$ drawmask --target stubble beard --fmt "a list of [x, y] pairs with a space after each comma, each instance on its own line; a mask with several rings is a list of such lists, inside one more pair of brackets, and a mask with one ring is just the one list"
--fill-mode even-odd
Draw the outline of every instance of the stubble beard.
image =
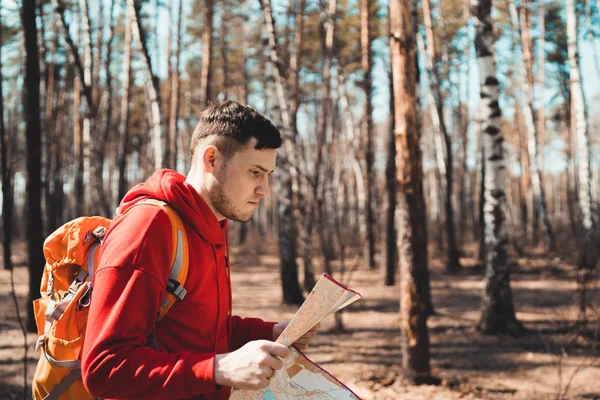
[[213, 188], [209, 194], [210, 200], [214, 208], [222, 215], [231, 220], [239, 222], [247, 222], [253, 217], [253, 210], [248, 212], [243, 212], [231, 202], [225, 193], [223, 185], [221, 182], [225, 182], [226, 167], [221, 170], [218, 176], [216, 176], [217, 180]]

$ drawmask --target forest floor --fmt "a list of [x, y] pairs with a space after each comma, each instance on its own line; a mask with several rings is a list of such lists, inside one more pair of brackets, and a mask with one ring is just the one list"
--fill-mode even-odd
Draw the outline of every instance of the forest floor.
[[[466, 246], [465, 256], [461, 259], [464, 269], [456, 275], [445, 275], [443, 260], [434, 254], [430, 266], [432, 297], [436, 313], [428, 322], [431, 347], [431, 366], [434, 375], [442, 380], [440, 385], [411, 386], [403, 382], [400, 370], [401, 358], [399, 331], [399, 286], [384, 286], [381, 272], [358, 269], [349, 275], [338, 273], [333, 276], [363, 294], [364, 298], [350, 306], [343, 312], [344, 333], [333, 332], [334, 320], [331, 316], [323, 322], [317, 338], [307, 351], [307, 356], [344, 382], [364, 400], [375, 399], [600, 399], [600, 339], [598, 311], [600, 307], [600, 290], [597, 283], [588, 296], [596, 311], [591, 328], [581, 334], [574, 327], [577, 318], [576, 271], [568, 256], [576, 254], [575, 249], [560, 248], [564, 257], [545, 255], [542, 249], [529, 250], [526, 256], [513, 255], [512, 287], [517, 316], [529, 331], [523, 335], [482, 335], [473, 328], [479, 316], [484, 271], [472, 256], [476, 246]], [[282, 305], [276, 242], [252, 234], [245, 246], [232, 246], [232, 281], [234, 293], [234, 313], [244, 316], [256, 316], [269, 320], [283, 320], [293, 316], [298, 307]], [[23, 338], [17, 321], [14, 304], [10, 294], [10, 272], [0, 269], [0, 399], [23, 398]], [[27, 285], [27, 271], [24, 265], [25, 246], [17, 243], [14, 254], [16, 291], [22, 316], [25, 309]], [[39, 354], [32, 349], [37, 336], [28, 334], [28, 381], [32, 377]]]

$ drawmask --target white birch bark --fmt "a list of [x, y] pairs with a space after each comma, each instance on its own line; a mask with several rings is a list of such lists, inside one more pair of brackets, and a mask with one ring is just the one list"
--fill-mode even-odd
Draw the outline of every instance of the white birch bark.
[[161, 118], [159, 101], [158, 96], [158, 88], [153, 75], [151, 61], [142, 34], [143, 27], [141, 25], [138, 13], [138, 7], [135, 3], [136, 0], [127, 0], [128, 12], [133, 12], [134, 20], [132, 26], [132, 31], [133, 39], [139, 43], [142, 49], [145, 68], [144, 67], [146, 89], [150, 105], [151, 114], [150, 125], [150, 130], [153, 136], [154, 154], [154, 165], [155, 169], [161, 169], [164, 165], [164, 155], [165, 139], [164, 132], [161, 125]]
[[484, 206], [486, 261], [486, 279], [484, 292], [482, 298], [482, 312], [478, 327], [484, 333], [493, 333], [520, 327], [516, 319], [510, 284], [510, 275], [508, 259], [508, 238], [506, 226], [506, 197], [505, 186], [506, 182], [503, 144], [504, 140], [501, 128], [501, 111], [498, 104], [499, 94], [499, 87], [496, 75], [496, 63], [494, 57], [494, 48], [493, 25], [491, 15], [492, 0], [472, 0], [471, 5], [476, 31], [475, 43], [480, 79], [480, 113], [482, 120], [481, 125], [484, 149], [485, 177], [485, 201]]
[[579, 204], [581, 211], [582, 224], [583, 246], [579, 264], [579, 269], [591, 270], [595, 268], [597, 261], [597, 252], [595, 248], [595, 233], [596, 227], [595, 214], [595, 206], [592, 193], [592, 177], [590, 165], [591, 148], [586, 116], [585, 103], [582, 86], [577, 35], [577, 19], [574, 0], [566, 0], [567, 22], [568, 54], [570, 69], [571, 101], [571, 109], [572, 121], [577, 142], [578, 161], [577, 165], [579, 182]]

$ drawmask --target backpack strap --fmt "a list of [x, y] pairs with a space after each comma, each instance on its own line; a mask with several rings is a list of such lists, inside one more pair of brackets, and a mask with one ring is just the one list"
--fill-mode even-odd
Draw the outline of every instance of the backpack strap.
[[58, 385], [54, 387], [54, 388], [47, 396], [42, 399], [45, 400], [57, 400], [77, 379], [81, 378], [82, 372], [81, 374], [81, 369], [73, 369]]
[[147, 204], [156, 206], [162, 209], [167, 215], [171, 223], [172, 231], [172, 248], [170, 273], [166, 289], [160, 304], [157, 317], [157, 321], [161, 320], [174, 304], [178, 300], [183, 300], [187, 292], [184, 287], [187, 277], [189, 264], [188, 243], [183, 222], [177, 212], [165, 202], [151, 198], [147, 198], [135, 204], [134, 206], [140, 204]]

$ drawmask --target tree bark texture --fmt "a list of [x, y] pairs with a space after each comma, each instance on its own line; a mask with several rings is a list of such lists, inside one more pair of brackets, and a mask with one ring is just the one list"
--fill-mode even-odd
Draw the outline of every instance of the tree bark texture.
[[[398, 261], [397, 243], [398, 237], [395, 224], [395, 216], [397, 205], [397, 184], [396, 180], [397, 176], [396, 157], [395, 128], [395, 103], [394, 90], [390, 90], [390, 126], [388, 140], [388, 146], [387, 163], [385, 172], [386, 176], [387, 206], [386, 233], [386, 252], [385, 285], [392, 286], [395, 284], [395, 274], [397, 269]], [[393, 74], [390, 69], [389, 79], [393, 83]]]
[[169, 164], [171, 168], [176, 169], [177, 167], [177, 160], [178, 148], [177, 144], [178, 134], [178, 127], [180, 103], [180, 76], [179, 71], [181, 55], [182, 15], [183, 0], [179, 0], [178, 17], [176, 28], [176, 40], [175, 63], [171, 73], [171, 79], [169, 83], [171, 85], [170, 96], [169, 129], [169, 140], [168, 145], [170, 157]]
[[4, 264], [3, 268], [8, 270], [12, 269], [12, 254], [11, 250], [12, 238], [13, 208], [14, 210], [11, 177], [11, 162], [12, 157], [8, 148], [10, 142], [10, 138], [5, 128], [4, 119], [3, 75], [2, 73], [3, 63], [2, 55], [3, 39], [3, 22], [1, 14], [2, 8], [0, 4], [0, 157], [2, 185], [2, 214], [3, 236], [3, 256]]
[[576, 136], [578, 161], [577, 165], [579, 181], [579, 205], [581, 212], [581, 252], [578, 267], [580, 271], [579, 286], [580, 284], [579, 294], [580, 312], [584, 314], [587, 306], [586, 293], [586, 286], [598, 261], [596, 230], [596, 208], [593, 198], [592, 190], [591, 155], [591, 147], [585, 107], [585, 100], [582, 87], [577, 34], [577, 18], [574, 0], [566, 0], [568, 48], [568, 57], [570, 69], [571, 103], [571, 122]]
[[492, 0], [471, 0], [471, 6], [475, 21], [476, 33], [475, 44], [480, 74], [480, 110], [482, 121], [482, 136], [485, 152], [483, 161], [485, 166], [485, 200], [484, 207], [485, 229], [486, 264], [485, 288], [482, 298], [482, 313], [477, 328], [484, 333], [495, 333], [512, 330], [521, 327], [516, 318], [510, 285], [510, 271], [508, 259], [508, 240], [506, 226], [505, 166], [503, 145], [504, 141], [500, 125], [501, 113], [498, 102], [499, 94], [499, 83], [496, 77], [496, 64], [494, 58], [494, 47], [493, 26], [491, 16]]
[[166, 146], [166, 142], [162, 125], [160, 107], [160, 99], [158, 95], [159, 91], [158, 77], [153, 74], [151, 61], [146, 42], [146, 37], [143, 25], [140, 20], [140, 16], [141, 0], [127, 0], [127, 6], [132, 9], [134, 17], [132, 25], [132, 38], [140, 44], [144, 63], [145, 83], [151, 111], [150, 130], [153, 136], [154, 154], [154, 166], [156, 170], [167, 166], [166, 164], [167, 160], [164, 156], [164, 149]]
[[[533, 90], [534, 81], [533, 72], [533, 64], [532, 47], [528, 23], [529, 17], [526, 2], [522, 1], [520, 5], [520, 23], [512, 11], [514, 24], [521, 37], [521, 45], [523, 56], [525, 72], [525, 81], [523, 86], [525, 91], [526, 101], [524, 108], [525, 125], [528, 133], [528, 149], [532, 188], [534, 193], [535, 203], [538, 213], [542, 220], [545, 235], [548, 241], [548, 247], [550, 251], [556, 251], [556, 241], [553, 229], [548, 215], [546, 198], [544, 189], [542, 176], [540, 171], [538, 158], [539, 152], [538, 146], [539, 138], [539, 133], [535, 124], [533, 103], [534, 99]], [[510, 6], [514, 10], [514, 0]]]
[[365, 212], [367, 235], [367, 240], [365, 244], [365, 261], [370, 269], [375, 269], [375, 233], [376, 223], [374, 205], [374, 193], [377, 186], [375, 180], [375, 172], [373, 167], [374, 161], [374, 139], [372, 114], [373, 110], [372, 101], [372, 64], [373, 64], [371, 47], [372, 37], [370, 22], [369, 0], [360, 0], [361, 48], [361, 65], [363, 72], [363, 87], [365, 99], [365, 105], [363, 117], [361, 124], [361, 135], [366, 141], [365, 159], [366, 163], [366, 195]]
[[27, 154], [27, 178], [26, 182], [27, 202], [27, 240], [29, 275], [29, 291], [27, 305], [28, 309], [27, 328], [28, 332], [37, 332], [33, 310], [32, 301], [39, 296], [41, 278], [44, 266], [43, 248], [43, 220], [41, 210], [41, 138], [40, 115], [40, 73], [38, 56], [36, 10], [35, 0], [22, 0], [21, 19], [24, 31], [25, 53], [25, 73], [24, 82], [26, 94], [24, 108]]
[[430, 107], [436, 131], [434, 133], [438, 138], [441, 134], [445, 143], [446, 157], [445, 180], [445, 226], [448, 256], [447, 254], [446, 272], [450, 273], [457, 273], [460, 269], [459, 255], [456, 237], [456, 232], [454, 220], [454, 211], [452, 201], [453, 189], [453, 157], [451, 141], [447, 128], [444, 115], [444, 103], [440, 87], [440, 75], [437, 66], [438, 61], [436, 58], [430, 0], [423, 0], [423, 12], [426, 35], [427, 50], [426, 55], [426, 65], [430, 82], [430, 90], [432, 103]]
[[296, 259], [297, 234], [295, 207], [297, 203], [298, 183], [297, 172], [295, 168], [297, 165], [294, 146], [295, 140], [294, 131], [290, 124], [291, 123], [283, 79], [279, 66], [279, 57], [277, 51], [275, 30], [270, 0], [259, 0], [263, 13], [265, 25], [268, 35], [269, 57], [272, 64], [277, 94], [281, 115], [285, 156], [292, 168], [284, 168], [281, 177], [282, 187], [286, 194], [286, 199], [280, 199], [278, 210], [279, 249], [281, 264], [280, 271], [282, 280], [283, 300], [285, 304], [301, 304], [304, 299], [298, 280], [298, 267]]
[[413, 381], [430, 378], [429, 339], [427, 325], [428, 310], [422, 287], [429, 278], [428, 274], [427, 241], [425, 204], [423, 192], [423, 178], [421, 152], [419, 144], [420, 134], [418, 127], [416, 90], [417, 80], [417, 63], [415, 49], [415, 33], [413, 26], [411, 7], [412, 2], [400, 0], [390, 0], [390, 15], [391, 25], [390, 44], [392, 56], [392, 64], [394, 99], [397, 176], [398, 192], [398, 206], [396, 214], [398, 230], [398, 250], [400, 258], [400, 311], [402, 366], [406, 378]]
[[213, 41], [212, 37], [213, 25], [214, 3], [213, 0], [205, 0], [205, 5], [204, 24], [202, 36], [202, 62], [200, 86], [200, 102], [201, 107], [206, 107], [211, 98], [210, 86], [211, 82], [211, 75], [212, 47]]
[[127, 190], [126, 169], [127, 160], [129, 153], [129, 132], [128, 128], [129, 120], [129, 106], [131, 87], [131, 62], [132, 56], [131, 52], [132, 36], [132, 29], [135, 16], [131, 7], [127, 7], [127, 17], [125, 29], [124, 45], [123, 66], [124, 75], [123, 82], [123, 92], [121, 97], [119, 127], [120, 149], [118, 159], [119, 178], [118, 183], [118, 187], [117, 204], [121, 201], [125, 195]]

